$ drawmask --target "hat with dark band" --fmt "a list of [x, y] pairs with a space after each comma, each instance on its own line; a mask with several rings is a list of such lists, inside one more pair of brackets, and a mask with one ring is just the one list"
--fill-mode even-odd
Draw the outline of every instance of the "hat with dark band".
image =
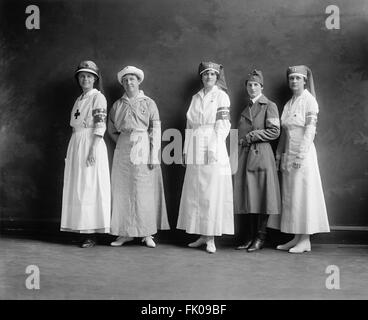
[[217, 73], [218, 74], [220, 74], [220, 70], [222, 66], [219, 64], [212, 62], [201, 62], [199, 66], [198, 72], [199, 74], [200, 75], [205, 72], [211, 70]]
[[75, 72], [75, 75], [76, 77], [79, 72], [88, 72], [93, 74], [99, 78], [99, 70], [96, 64], [92, 61], [85, 60], [87, 61], [81, 61], [77, 68]]

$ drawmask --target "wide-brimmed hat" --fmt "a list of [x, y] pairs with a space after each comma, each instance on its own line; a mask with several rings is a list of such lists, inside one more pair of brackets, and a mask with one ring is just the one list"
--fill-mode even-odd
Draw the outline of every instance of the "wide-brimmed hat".
[[97, 66], [94, 62], [89, 60], [85, 60], [85, 61], [80, 62], [75, 72], [75, 76], [80, 72], [88, 72], [94, 74], [97, 78], [101, 77], [99, 75], [99, 70]]

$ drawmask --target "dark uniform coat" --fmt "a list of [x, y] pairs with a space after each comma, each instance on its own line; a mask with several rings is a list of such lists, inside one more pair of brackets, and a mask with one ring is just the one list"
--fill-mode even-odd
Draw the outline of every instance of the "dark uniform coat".
[[262, 95], [253, 105], [251, 101], [242, 113], [238, 125], [238, 137], [239, 141], [238, 156], [238, 169], [234, 175], [234, 205], [235, 213], [246, 213], [279, 214], [281, 210], [280, 190], [274, 156], [272, 149], [269, 142], [278, 138], [280, 133], [280, 123], [278, 111], [276, 104]]

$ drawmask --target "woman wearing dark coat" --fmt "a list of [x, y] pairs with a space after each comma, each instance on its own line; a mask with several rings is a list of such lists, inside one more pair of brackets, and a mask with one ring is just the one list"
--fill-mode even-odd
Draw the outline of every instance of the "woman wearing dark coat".
[[249, 101], [242, 113], [238, 125], [238, 169], [234, 176], [234, 205], [235, 213], [244, 215], [241, 220], [242, 227], [246, 227], [246, 236], [243, 243], [236, 248], [240, 250], [246, 249], [249, 253], [263, 248], [266, 235], [266, 228], [269, 215], [279, 214], [281, 210], [280, 190], [274, 155], [269, 141], [277, 139], [280, 133], [280, 125], [278, 109], [275, 103], [271, 101], [262, 94], [263, 86], [263, 76], [261, 71], [253, 70], [248, 76], [245, 82], [246, 87], [249, 97]]

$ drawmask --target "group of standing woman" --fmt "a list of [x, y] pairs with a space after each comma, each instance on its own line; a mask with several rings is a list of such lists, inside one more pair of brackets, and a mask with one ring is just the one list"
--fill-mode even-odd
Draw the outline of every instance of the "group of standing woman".
[[[240, 224], [246, 229], [244, 240], [236, 249], [252, 252], [264, 247], [267, 226], [295, 236], [288, 243], [277, 246], [278, 250], [287, 250], [292, 253], [311, 251], [310, 234], [329, 231], [329, 226], [315, 148], [313, 142], [316, 131], [318, 109], [311, 70], [305, 66], [288, 67], [287, 80], [293, 96], [285, 106], [280, 120], [276, 104], [262, 94], [264, 83], [262, 72], [254, 69], [246, 78], [245, 85], [249, 98], [238, 123], [238, 166], [233, 179], [226, 143], [230, 130], [230, 100], [228, 95], [223, 66], [213, 62], [201, 62], [198, 72], [203, 88], [194, 95], [186, 115], [187, 121], [182, 163], [186, 168], [177, 224], [177, 228], [200, 236], [195, 242], [189, 243], [189, 247], [199, 247], [205, 244], [207, 253], [216, 253], [215, 237], [224, 234], [234, 235], [234, 213], [241, 216]], [[124, 95], [113, 104], [108, 116], [105, 96], [96, 88], [101, 82], [101, 76], [95, 63], [91, 61], [82, 61], [74, 74], [83, 93], [76, 100], [72, 110], [70, 123], [73, 133], [69, 143], [65, 165], [61, 230], [85, 234], [81, 247], [93, 247], [96, 243], [95, 233], [110, 233], [118, 237], [111, 246], [119, 246], [138, 237], [148, 247], [156, 247], [152, 236], [159, 230], [169, 229], [160, 163], [161, 125], [157, 105], [138, 88], [145, 77], [143, 71], [133, 66], [124, 67], [116, 76], [124, 89]], [[110, 179], [107, 150], [103, 137], [107, 127], [110, 137], [116, 142]], [[280, 137], [275, 157], [270, 142]]]

